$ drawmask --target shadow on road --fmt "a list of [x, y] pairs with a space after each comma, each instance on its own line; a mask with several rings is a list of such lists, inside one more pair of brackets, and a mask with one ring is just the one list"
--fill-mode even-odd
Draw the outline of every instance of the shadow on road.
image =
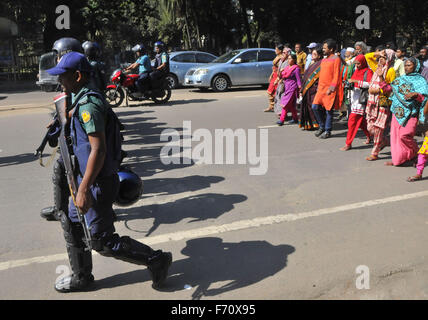
[[[187, 246], [180, 252], [188, 258], [173, 262], [169, 272], [170, 275], [161, 291], [166, 292], [175, 292], [185, 290], [186, 285], [196, 289], [192, 296], [192, 300], [198, 300], [204, 297], [211, 297], [252, 285], [276, 274], [287, 266], [288, 256], [295, 251], [295, 247], [288, 245], [273, 245], [266, 241], [242, 241], [238, 243], [224, 242], [221, 238], [211, 237], [187, 240]], [[97, 289], [107, 289], [151, 280], [147, 270], [138, 270], [101, 279], [96, 282]]]
[[144, 101], [139, 103], [131, 102], [128, 107], [168, 107], [176, 105], [182, 105], [200, 103], [207, 103], [215, 101], [217, 101], [217, 99], [183, 99], [181, 100], [171, 100], [166, 103], [160, 104], [156, 104], [150, 101]]
[[[233, 87], [228, 89], [227, 92], [231, 92], [252, 91], [265, 91], [267, 88], [267, 86], [263, 86], [259, 86], [238, 87]], [[220, 94], [222, 92], [215, 92], [214, 90], [210, 89], [201, 89], [195, 88], [190, 90], [189, 91], [189, 92], [194, 93], [204, 94], [205, 93], [218, 93]]]
[[[0, 157], [0, 167], [3, 167], [16, 165], [23, 164], [31, 162], [38, 161], [38, 160], [37, 156], [36, 158], [33, 153], [23, 153], [25, 154], [13, 155], [15, 156]], [[48, 155], [44, 155], [44, 157], [50, 156]]]
[[[174, 224], [185, 219], [190, 223], [204, 221], [210, 219], [215, 219], [235, 208], [235, 204], [246, 201], [248, 197], [238, 194], [231, 194], [227, 195], [212, 193], [205, 193], [182, 198], [162, 204], [147, 205], [135, 208], [129, 208], [124, 210], [118, 209], [115, 210], [118, 221], [124, 221], [127, 228], [133, 232], [144, 233], [149, 237], [161, 224]], [[129, 226], [129, 222], [136, 219], [140, 220], [145, 219], [154, 219], [153, 223], [149, 230], [137, 230]]]
[[[144, 188], [146, 193], [155, 193], [158, 195], [167, 195], [176, 194], [184, 192], [189, 192], [196, 191], [201, 189], [208, 188], [214, 183], [218, 183], [225, 180], [224, 177], [216, 176], [206, 176], [194, 175], [192, 176], [183, 177], [177, 178], [171, 178], [149, 179], [144, 180]], [[149, 198], [150, 196], [146, 197], [143, 193], [142, 199]]]

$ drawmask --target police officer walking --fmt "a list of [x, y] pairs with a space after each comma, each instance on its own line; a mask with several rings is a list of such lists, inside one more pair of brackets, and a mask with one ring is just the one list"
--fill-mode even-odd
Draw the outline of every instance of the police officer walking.
[[162, 41], [158, 41], [154, 43], [156, 55], [155, 58], [154, 71], [151, 72], [150, 75], [152, 82], [155, 81], [163, 76], [168, 74], [170, 72], [169, 65], [169, 56], [167, 52], [166, 51], [165, 45]]
[[100, 59], [101, 48], [97, 42], [85, 41], [82, 45], [84, 52], [89, 62], [92, 67], [92, 71], [91, 82], [93, 82], [93, 86], [95, 86], [100, 92], [104, 93], [107, 84], [105, 78], [105, 65]]
[[84, 232], [77, 215], [76, 206], [85, 216], [92, 239], [92, 248], [102, 255], [141, 265], [147, 266], [152, 278], [154, 288], [160, 287], [167, 277], [169, 267], [172, 262], [172, 253], [153, 249], [127, 236], [118, 236], [113, 225], [114, 216], [112, 205], [119, 189], [119, 181], [117, 173], [120, 162], [121, 139], [118, 121], [114, 112], [109, 108], [102, 95], [88, 86], [90, 76], [91, 66], [83, 54], [76, 52], [70, 52], [63, 56], [57, 66], [47, 71], [50, 75], [59, 75], [59, 80], [68, 95], [74, 94], [72, 103], [69, 109], [70, 121], [70, 135], [72, 143], [72, 150], [77, 160], [76, 165], [78, 189], [76, 197], [76, 205], [70, 200], [68, 208], [68, 214], [61, 214], [61, 224], [63, 229], [72, 275], [59, 280], [55, 285], [55, 289], [60, 292], [82, 291], [86, 289], [93, 283], [91, 251], [86, 250], [83, 238]]
[[[60, 212], [68, 213], [68, 199], [70, 195], [65, 174], [65, 168], [61, 157], [59, 157], [53, 167], [53, 173], [52, 177], [54, 198], [54, 206], [47, 207], [42, 209], [40, 214], [42, 218], [44, 218], [49, 221], [55, 220], [60, 221]], [[80, 42], [74, 38], [64, 37], [66, 38], [61, 38], [54, 42], [52, 50], [56, 53], [58, 62], [62, 57], [62, 56], [71, 51], [82, 52], [82, 47]], [[48, 125], [48, 128], [52, 126], [53, 122]]]

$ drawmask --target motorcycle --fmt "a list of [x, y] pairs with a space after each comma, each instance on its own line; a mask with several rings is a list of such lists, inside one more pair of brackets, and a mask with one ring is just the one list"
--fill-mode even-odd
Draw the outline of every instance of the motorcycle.
[[144, 92], [140, 92], [136, 85], [136, 82], [140, 76], [137, 74], [126, 74], [123, 69], [115, 69], [110, 78], [111, 84], [107, 85], [105, 93], [106, 99], [111, 107], [117, 107], [121, 105], [124, 99], [126, 99], [126, 105], [128, 108], [128, 100], [135, 101], [152, 100], [156, 103], [160, 104], [168, 102], [171, 96], [171, 90], [165, 75], [151, 83], [150, 87], [145, 89]]

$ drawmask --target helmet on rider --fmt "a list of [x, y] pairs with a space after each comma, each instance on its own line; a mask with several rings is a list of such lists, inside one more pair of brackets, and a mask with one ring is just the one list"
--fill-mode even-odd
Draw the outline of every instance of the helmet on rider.
[[86, 56], [91, 60], [95, 60], [96, 59], [100, 52], [100, 47], [97, 42], [87, 41], [85, 41], [82, 45], [82, 47]]
[[143, 44], [139, 44], [135, 45], [132, 49], [132, 51], [135, 53], [140, 52], [140, 54], [144, 54], [146, 51], [146, 50]]
[[141, 180], [137, 174], [136, 174], [130, 169], [125, 166], [121, 166], [118, 171], [119, 180], [120, 182], [119, 191], [116, 198], [114, 203], [119, 206], [128, 206], [138, 201], [140, 197], [143, 192], [143, 184]]
[[77, 39], [68, 37], [63, 37], [65, 38], [61, 38], [54, 42], [52, 50], [57, 53], [58, 58], [60, 58], [65, 54], [72, 51], [76, 51], [82, 53], [82, 47], [80, 43]]
[[164, 51], [165, 47], [165, 44], [161, 41], [156, 41], [154, 44], [154, 48], [156, 52], [156, 48], [160, 48], [159, 49], [160, 52]]

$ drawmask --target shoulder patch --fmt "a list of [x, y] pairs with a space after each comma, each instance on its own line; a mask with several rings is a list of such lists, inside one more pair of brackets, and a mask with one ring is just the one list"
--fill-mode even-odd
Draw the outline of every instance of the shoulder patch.
[[90, 113], [87, 111], [83, 111], [81, 114], [82, 119], [84, 123], [86, 123], [90, 121], [91, 117]]

